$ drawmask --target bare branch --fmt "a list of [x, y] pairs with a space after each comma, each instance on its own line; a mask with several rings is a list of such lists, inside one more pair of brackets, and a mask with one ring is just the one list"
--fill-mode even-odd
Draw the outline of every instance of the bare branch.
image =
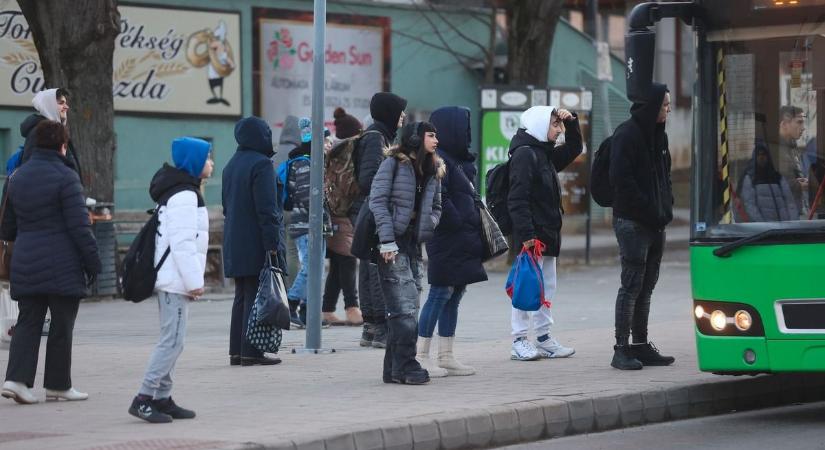
[[435, 24], [431, 18], [425, 13], [421, 11], [419, 7], [416, 4], [414, 7], [420, 12], [422, 17], [426, 20], [435, 33], [437, 37], [441, 43], [444, 47], [448, 51], [456, 57], [456, 59], [460, 64], [473, 73], [475, 73], [471, 67], [463, 60], [457, 56], [459, 53], [452, 49], [438, 27]]
[[[448, 20], [446, 16], [431, 2], [427, 2], [429, 9], [437, 15], [439, 19], [449, 26], [457, 35], [479, 49], [485, 55], [485, 59], [489, 57], [492, 49], [488, 49], [477, 41], [469, 37], [456, 26]], [[429, 23], [435, 28], [432, 22], [428, 20]]]
[[466, 55], [451, 49], [427, 41], [417, 36], [398, 30], [393, 30], [392, 33], [398, 34], [398, 35], [422, 44], [428, 47], [449, 53], [468, 71], [474, 75], [478, 75], [469, 62], [476, 63], [480, 63], [484, 61], [468, 55]]

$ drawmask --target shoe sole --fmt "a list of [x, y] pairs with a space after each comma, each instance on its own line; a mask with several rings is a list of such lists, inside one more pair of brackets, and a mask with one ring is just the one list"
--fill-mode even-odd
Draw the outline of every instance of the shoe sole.
[[660, 367], [665, 366], [669, 366], [676, 362], [674, 361], [676, 360], [669, 362], [660, 362], [648, 363], [642, 362], [643, 366], [656, 366]]
[[386, 344], [384, 343], [377, 342], [373, 341], [371, 345], [372, 345], [373, 348], [384, 349], [386, 348]]
[[569, 354], [565, 355], [559, 355], [547, 353], [540, 352], [540, 356], [541, 358], [550, 359], [554, 359], [567, 358], [572, 356], [575, 354], [575, 350]]
[[624, 367], [624, 368], [615, 366], [611, 362], [611, 367], [612, 367], [618, 370], [642, 370], [643, 368], [643, 366], [633, 367]]
[[362, 347], [372, 347], [372, 341], [361, 340], [358, 344]]
[[4, 390], [0, 394], [2, 397], [14, 400], [16, 403], [21, 404], [36, 404], [37, 402], [38, 401], [32, 402], [28, 402], [24, 400], [16, 393], [12, 391]]
[[395, 379], [394, 377], [393, 382], [394, 383], [405, 385], [422, 385], [427, 384], [432, 380], [428, 379], [425, 381], [420, 382], [414, 381], [410, 381], [403, 379]]
[[513, 355], [512, 354], [510, 358], [511, 360], [522, 361], [535, 361], [540, 359], [542, 357], [539, 355], [535, 356], [537, 357], [527, 358], [520, 357]]
[[168, 420], [164, 419], [160, 420], [151, 420], [147, 418], [141, 416], [135, 409], [130, 407], [128, 411], [129, 414], [135, 417], [150, 423], [154, 424], [171, 423], [173, 422], [173, 417], [166, 415], [170, 418]]
[[71, 399], [69, 398], [57, 396], [50, 396], [48, 395], [45, 397], [46, 401], [58, 401], [62, 399], [62, 400], [69, 401], [84, 401], [88, 399], [88, 397], [84, 398]]

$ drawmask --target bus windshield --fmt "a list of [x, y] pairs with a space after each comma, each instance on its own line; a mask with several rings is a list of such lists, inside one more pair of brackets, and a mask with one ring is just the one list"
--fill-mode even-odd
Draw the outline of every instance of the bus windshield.
[[716, 116], [716, 141], [717, 153], [715, 170], [706, 170], [702, 181], [694, 189], [705, 189], [713, 185], [714, 195], [701, 196], [707, 214], [698, 220], [695, 231], [709, 231], [712, 235], [745, 236], [772, 228], [798, 228], [825, 227], [825, 135], [817, 137], [825, 130], [824, 119], [817, 114], [825, 101], [822, 90], [825, 85], [825, 28], [820, 15], [819, 23], [777, 25], [757, 28], [731, 28], [707, 32], [708, 50], [714, 52], [713, 57], [704, 60], [715, 62], [717, 94], [715, 111], [703, 111]]

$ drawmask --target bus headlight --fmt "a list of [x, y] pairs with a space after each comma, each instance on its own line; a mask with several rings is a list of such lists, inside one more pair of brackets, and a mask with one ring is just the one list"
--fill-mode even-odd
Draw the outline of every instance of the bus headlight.
[[750, 329], [752, 324], [752, 318], [748, 311], [740, 310], [735, 313], [734, 318], [734, 323], [737, 329], [741, 331], [746, 331]]
[[719, 331], [723, 331], [727, 324], [727, 318], [724, 312], [719, 310], [715, 310], [711, 315], [710, 320], [711, 325], [715, 330]]
[[704, 317], [705, 313], [704, 309], [701, 305], [697, 305], [694, 310], [694, 314], [697, 320], [701, 319]]

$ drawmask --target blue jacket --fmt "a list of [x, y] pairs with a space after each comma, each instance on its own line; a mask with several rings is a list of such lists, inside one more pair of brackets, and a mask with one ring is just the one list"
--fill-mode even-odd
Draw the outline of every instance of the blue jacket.
[[428, 263], [428, 281], [431, 285], [444, 286], [464, 285], [488, 280], [482, 263], [483, 247], [478, 197], [473, 184], [477, 174], [474, 155], [469, 152], [470, 140], [470, 114], [468, 109], [457, 107], [445, 107], [437, 110], [430, 116], [430, 122], [436, 127], [439, 143], [438, 154], [446, 165], [446, 175], [441, 181], [442, 216], [433, 238], [427, 245]]
[[101, 267], [97, 244], [92, 231], [80, 181], [70, 162], [55, 150], [39, 149], [34, 147], [28, 162], [19, 168], [10, 179], [8, 186], [9, 195], [2, 227], [3, 238], [15, 241], [11, 265], [11, 297], [17, 299], [46, 295], [56, 295], [74, 298], [81, 298], [87, 295], [86, 277], [100, 273]]
[[235, 127], [235, 137], [238, 144], [237, 151], [224, 168], [222, 176], [222, 201], [224, 220], [223, 253], [225, 277], [235, 277], [258, 276], [264, 264], [267, 251], [276, 250], [279, 255], [279, 265], [286, 268], [284, 256], [282, 208], [274, 187], [276, 183], [275, 168], [270, 158], [274, 155], [271, 138], [271, 130], [264, 120], [256, 117], [247, 117], [239, 121]]

